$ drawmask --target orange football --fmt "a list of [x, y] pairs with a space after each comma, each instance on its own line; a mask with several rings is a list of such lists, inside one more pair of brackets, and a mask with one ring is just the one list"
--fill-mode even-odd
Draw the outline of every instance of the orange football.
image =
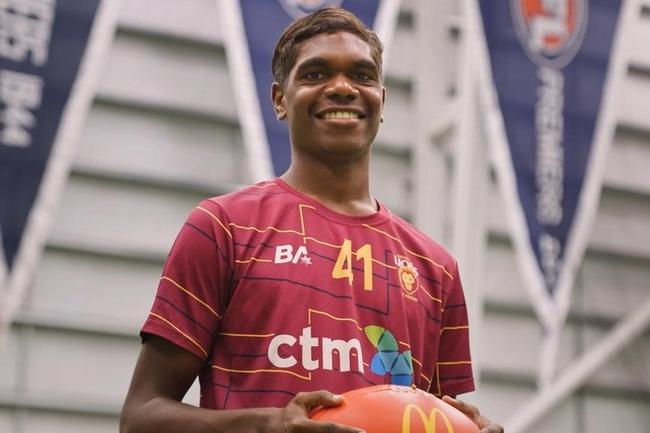
[[480, 430], [473, 422], [462, 413], [450, 405], [430, 394], [421, 390], [405, 386], [391, 385], [378, 385], [358, 389], [344, 393], [344, 402], [339, 406], [331, 408], [321, 408], [311, 415], [311, 419], [343, 424], [363, 429], [368, 433], [476, 433]]

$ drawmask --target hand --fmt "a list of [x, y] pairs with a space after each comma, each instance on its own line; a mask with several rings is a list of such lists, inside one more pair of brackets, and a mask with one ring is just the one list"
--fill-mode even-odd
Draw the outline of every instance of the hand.
[[464, 413], [469, 418], [481, 429], [479, 433], [504, 433], [504, 430], [502, 426], [493, 422], [481, 415], [477, 407], [459, 400], [453, 398], [449, 396], [443, 396], [442, 400]]
[[316, 391], [314, 392], [302, 392], [296, 395], [289, 403], [286, 407], [280, 410], [276, 420], [272, 422], [269, 432], [276, 433], [364, 433], [360, 429], [333, 423], [316, 421], [309, 419], [309, 414], [315, 409], [319, 407], [331, 407], [340, 405], [343, 401], [343, 397], [339, 395], [335, 395], [327, 391]]

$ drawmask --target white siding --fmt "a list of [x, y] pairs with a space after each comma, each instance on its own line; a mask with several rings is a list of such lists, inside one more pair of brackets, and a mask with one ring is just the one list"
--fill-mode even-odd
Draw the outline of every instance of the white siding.
[[[166, 253], [189, 210], [204, 197], [223, 193], [247, 182], [246, 164], [215, 0], [125, 0], [118, 30], [100, 79], [95, 100], [83, 128], [73, 168], [33, 285], [0, 356], [0, 431], [10, 433], [113, 432], [139, 348], [138, 330], [152, 301]], [[607, 167], [604, 191], [588, 249], [574, 291], [571, 315], [562, 342], [561, 366], [567, 366], [604, 335], [618, 321], [650, 294], [650, 163], [650, 1], [634, 25], [629, 75], [624, 84], [616, 134]], [[482, 364], [480, 390], [469, 398], [493, 419], [504, 420], [533, 394], [541, 333], [513, 255], [502, 199], [494, 182], [490, 181], [487, 213], [475, 218], [486, 218], [488, 230], [483, 291], [486, 299], [480, 346], [473, 349]], [[373, 151], [372, 191], [379, 199], [408, 219], [416, 202], [432, 198], [415, 196], [412, 151], [415, 122], [413, 83], [418, 62], [412, 48], [415, 44], [418, 0], [405, 0], [386, 71], [387, 103], [384, 122]], [[611, 431], [646, 433], [650, 424], [650, 335], [645, 335], [607, 363], [582, 389], [552, 411], [530, 433], [603, 433]], [[435, 75], [448, 90], [450, 108], [458, 82], [459, 2], [444, 0], [449, 13], [448, 54]], [[196, 405], [198, 392], [195, 385], [187, 398]], [[454, 149], [444, 148], [449, 159]]]

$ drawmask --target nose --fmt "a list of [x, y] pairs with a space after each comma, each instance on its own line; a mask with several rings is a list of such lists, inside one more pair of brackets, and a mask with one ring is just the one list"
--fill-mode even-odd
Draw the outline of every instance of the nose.
[[335, 76], [327, 87], [325, 91], [326, 96], [333, 99], [344, 100], [348, 100], [348, 101], [356, 99], [359, 95], [359, 91], [350, 81], [347, 77], [339, 75]]

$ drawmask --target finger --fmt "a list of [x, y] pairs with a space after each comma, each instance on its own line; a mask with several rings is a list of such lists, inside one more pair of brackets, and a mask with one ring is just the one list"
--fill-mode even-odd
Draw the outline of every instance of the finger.
[[442, 398], [442, 400], [448, 403], [453, 405], [457, 405], [459, 401], [459, 400], [456, 399], [448, 395], [443, 395]]
[[490, 425], [480, 430], [478, 433], [504, 433], [504, 430], [502, 426], [498, 424], [490, 424]]
[[330, 407], [340, 405], [343, 401], [343, 397], [340, 395], [334, 394], [328, 391], [323, 390], [319, 391], [307, 392], [302, 392], [295, 396], [293, 402], [303, 407], [308, 411], [316, 407]]
[[442, 397], [442, 400], [451, 405], [462, 412], [466, 414], [476, 415], [480, 415], [478, 408], [461, 400], [456, 399], [446, 395]]
[[481, 429], [478, 433], [503, 433], [504, 429], [501, 425], [494, 423], [487, 418], [481, 415], [479, 409], [475, 406], [458, 399], [445, 395], [442, 400], [464, 413], [469, 418]]

